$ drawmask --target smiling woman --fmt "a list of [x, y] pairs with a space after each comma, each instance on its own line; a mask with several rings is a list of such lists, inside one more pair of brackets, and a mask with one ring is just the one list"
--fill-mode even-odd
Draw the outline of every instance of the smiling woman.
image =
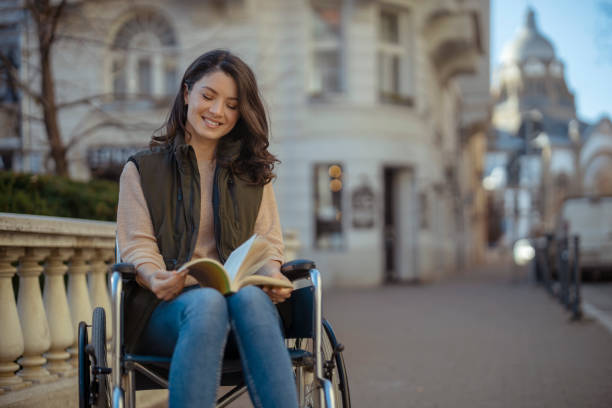
[[169, 407], [195, 406], [213, 407], [219, 380], [217, 376], [223, 354], [240, 355], [249, 392], [256, 406], [297, 407], [297, 399], [291, 364], [280, 328], [278, 314], [273, 304], [285, 301], [291, 295], [291, 289], [249, 286], [227, 297], [210, 288], [199, 287], [187, 270], [177, 272], [181, 265], [195, 258], [213, 258], [223, 263], [229, 254], [255, 233], [268, 241], [272, 249], [270, 259], [257, 273], [288, 280], [280, 272], [283, 255], [282, 235], [272, 183], [275, 158], [268, 150], [268, 120], [261, 101], [253, 72], [241, 59], [227, 51], [214, 50], [199, 57], [187, 68], [176, 95], [168, 120], [151, 139], [150, 150], [137, 153], [128, 160], [121, 177], [117, 222], [118, 245], [124, 261], [136, 265], [138, 282], [150, 291], [143, 291], [138, 302], [151, 305], [148, 312], [131, 315], [131, 320], [147, 322], [129, 348], [141, 353], [172, 357], [169, 381]]

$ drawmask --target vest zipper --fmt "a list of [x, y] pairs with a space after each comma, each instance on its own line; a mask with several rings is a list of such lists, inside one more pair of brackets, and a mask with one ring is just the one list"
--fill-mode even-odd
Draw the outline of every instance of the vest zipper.
[[[178, 184], [177, 205], [176, 203], [174, 225], [175, 235], [177, 232], [177, 228], [179, 224], [179, 216], [181, 211], [180, 211], [183, 205], [182, 201], [183, 199], [183, 194], [181, 185], [179, 180]], [[177, 261], [175, 259], [174, 264], [175, 267], [177, 262]]]
[[213, 195], [212, 199], [213, 203], [213, 210], [214, 232], [216, 247], [221, 263], [225, 263], [225, 259], [222, 253], [221, 248], [221, 238], [219, 208], [219, 187], [218, 183], [219, 167], [218, 164], [215, 168], [213, 179]]
[[234, 214], [234, 221], [237, 226], [239, 225], [238, 208], [235, 192], [235, 185], [233, 176], [230, 176], [228, 182], [229, 190], [232, 201], [233, 208]]

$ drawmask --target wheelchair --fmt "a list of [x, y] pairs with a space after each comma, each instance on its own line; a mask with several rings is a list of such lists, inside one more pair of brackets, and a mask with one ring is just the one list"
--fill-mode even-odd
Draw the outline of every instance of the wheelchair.
[[[78, 362], [79, 408], [91, 407], [134, 408], [136, 391], [167, 388], [170, 357], [134, 354], [125, 348], [126, 323], [124, 307], [130, 295], [130, 288], [137, 287], [135, 267], [131, 264], [119, 263], [111, 266], [112, 336], [110, 351], [107, 355], [106, 332], [106, 318], [104, 309], [99, 307], [94, 310], [91, 327], [85, 322], [80, 322], [78, 329]], [[337, 340], [329, 322], [322, 317], [321, 297], [322, 293], [320, 274], [313, 261], [296, 260], [282, 265], [281, 272], [298, 287], [287, 301], [277, 305], [284, 326], [286, 343], [292, 363], [300, 408], [350, 408], [351, 404], [347, 373], [342, 352], [344, 348]], [[220, 385], [233, 387], [218, 398], [216, 408], [226, 407], [247, 391], [239, 358], [233, 359], [224, 358]]]

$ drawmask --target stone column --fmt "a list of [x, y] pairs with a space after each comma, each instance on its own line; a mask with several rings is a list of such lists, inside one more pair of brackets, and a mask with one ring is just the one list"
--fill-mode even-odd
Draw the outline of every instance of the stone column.
[[91, 257], [93, 251], [88, 249], [76, 249], [69, 266], [68, 272], [69, 276], [68, 285], [68, 299], [74, 336], [74, 341], [73, 346], [68, 350], [72, 357], [72, 363], [76, 368], [78, 365], [78, 351], [77, 346], [78, 336], [77, 334], [79, 322], [84, 321], [91, 325], [92, 310], [86, 280], [86, 275], [90, 268], [87, 262]]
[[50, 374], [44, 366], [46, 359], [42, 355], [49, 349], [51, 342], [49, 328], [43, 304], [39, 283], [39, 277], [43, 269], [38, 263], [49, 254], [49, 250], [38, 248], [27, 248], [24, 255], [19, 258], [18, 274], [20, 278], [18, 298], [18, 310], [24, 338], [24, 350], [23, 355], [17, 362], [23, 367], [18, 373], [23, 379], [38, 383], [43, 383], [55, 380], [58, 376]]
[[24, 352], [24, 344], [22, 332], [16, 305], [12, 283], [12, 278], [17, 270], [10, 264], [24, 254], [24, 250], [15, 248], [0, 248], [0, 389], [15, 390], [23, 388], [31, 384], [15, 374], [19, 367], [14, 361]]
[[107, 322], [106, 331], [107, 341], [110, 341], [112, 334], [112, 325], [109, 324], [111, 317], [111, 307], [107, 276], [108, 268], [107, 261], [112, 261], [115, 251], [107, 249], [96, 249], [90, 263], [91, 265], [91, 270], [89, 276], [89, 291], [92, 309], [99, 306], [104, 308], [106, 315]]
[[75, 331], [72, 325], [64, 281], [64, 276], [68, 268], [63, 262], [69, 258], [74, 252], [72, 249], [64, 248], [57, 248], [52, 250], [45, 267], [44, 303], [50, 330], [51, 344], [50, 349], [45, 355], [48, 361], [47, 368], [50, 372], [63, 376], [67, 376], [74, 375], [76, 372], [73, 366], [69, 364], [70, 354], [65, 350], [75, 343]]

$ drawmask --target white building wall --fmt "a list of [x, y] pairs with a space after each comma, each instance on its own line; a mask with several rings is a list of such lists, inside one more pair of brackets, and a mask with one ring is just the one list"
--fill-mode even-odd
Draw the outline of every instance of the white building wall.
[[[283, 229], [297, 231], [302, 245], [301, 256], [315, 259], [328, 283], [343, 285], [373, 285], [384, 281], [383, 225], [384, 215], [384, 171], [386, 166], [412, 168], [415, 182], [415, 208], [419, 210], [418, 195], [425, 193], [429, 207], [428, 229], [417, 228], [418, 276], [426, 280], [455, 265], [457, 252], [456, 222], [453, 204], [455, 194], [444, 171], [460, 162], [459, 121], [460, 90], [451, 81], [442, 84], [431, 62], [423, 35], [424, 21], [435, 8], [431, 3], [397, 0], [388, 2], [410, 12], [412, 39], [409, 56], [414, 106], [381, 104], [378, 99], [378, 21], [381, 2], [344, 1], [344, 29], [342, 39], [344, 92], [328, 101], [311, 102], [306, 91], [310, 53], [309, 3], [301, 0], [248, 0], [227, 3], [227, 7], [185, 2], [179, 6], [160, 0], [127, 2], [113, 1], [83, 2], [82, 18], [63, 28], [68, 33], [91, 36], [92, 46], [78, 48], [69, 42], [59, 47], [53, 64], [58, 80], [58, 93], [63, 101], [112, 91], [109, 62], [109, 45], [121, 23], [130, 12], [139, 7], [153, 8], [166, 18], [175, 31], [177, 42], [177, 72], [179, 77], [194, 58], [212, 48], [228, 48], [243, 58], [255, 71], [271, 120], [271, 150], [282, 162], [277, 169], [275, 187]], [[70, 153], [71, 171], [76, 176], [89, 177], [86, 157], [87, 147], [102, 144], [147, 145], [153, 130], [162, 124], [170, 106], [166, 103], [154, 108], [120, 107], [104, 99], [94, 107], [84, 105], [61, 114], [60, 119], [63, 135], [68, 136], [96, 124], [104, 114], [143, 125], [137, 129], [101, 128]], [[343, 215], [344, 249], [335, 252], [314, 249], [313, 165], [321, 162], [337, 162], [343, 165]], [[375, 220], [372, 229], [354, 229], [351, 222], [351, 194], [365, 176], [375, 195]], [[32, 125], [32, 134], [40, 138], [44, 134], [39, 126]], [[32, 146], [44, 146], [43, 141], [32, 138]], [[422, 210], [404, 217], [420, 217]]]

